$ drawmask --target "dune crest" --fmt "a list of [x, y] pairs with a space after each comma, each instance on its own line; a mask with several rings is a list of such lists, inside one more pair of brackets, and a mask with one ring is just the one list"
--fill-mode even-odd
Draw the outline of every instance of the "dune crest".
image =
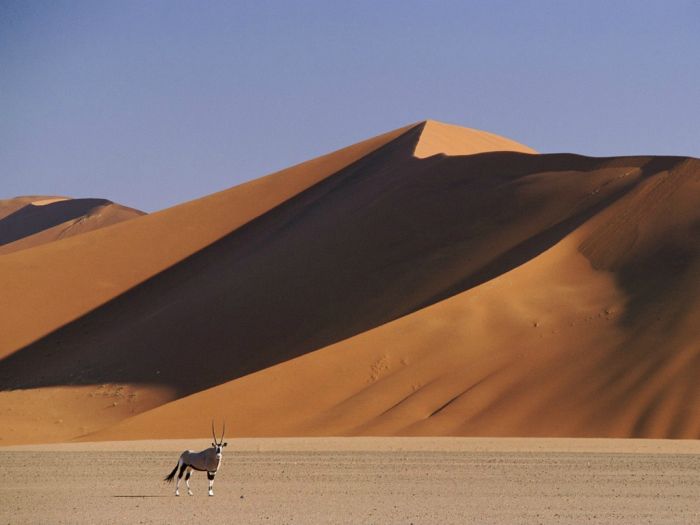
[[29, 203], [35, 206], [43, 206], [57, 202], [68, 200], [68, 198], [64, 197], [49, 197], [51, 198], [47, 198], [31, 201], [33, 202]]
[[499, 151], [510, 151], [537, 154], [535, 150], [512, 140], [487, 132], [444, 123], [433, 120], [427, 120], [422, 123], [422, 128], [419, 139], [414, 150], [414, 155], [419, 158], [424, 158], [439, 154], [444, 154], [449, 156], [468, 155]]

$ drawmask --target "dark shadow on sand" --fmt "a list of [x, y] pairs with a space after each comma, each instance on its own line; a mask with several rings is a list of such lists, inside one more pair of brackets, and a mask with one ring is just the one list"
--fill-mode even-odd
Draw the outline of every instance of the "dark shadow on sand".
[[39, 206], [28, 204], [0, 220], [0, 245], [8, 244], [12, 242], [85, 215], [97, 207], [111, 204], [110, 200], [85, 198], [87, 199], [72, 199], [55, 202]]
[[172, 495], [113, 495], [110, 497], [115, 498], [161, 498], [172, 497]]

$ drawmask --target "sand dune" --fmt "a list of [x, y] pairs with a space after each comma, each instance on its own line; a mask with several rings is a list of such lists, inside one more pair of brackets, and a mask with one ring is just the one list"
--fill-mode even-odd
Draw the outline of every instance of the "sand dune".
[[[568, 154], [536, 155], [529, 148], [492, 135], [429, 121], [403, 129], [231, 190], [108, 228], [2, 257], [0, 278], [26, 285], [10, 287], [12, 301], [26, 310], [41, 305], [38, 323], [13, 326], [2, 344], [0, 411], [8, 425], [1, 433], [5, 443], [50, 440], [192, 437], [207, 429], [212, 416], [226, 417], [238, 435], [390, 435], [692, 437], [700, 436], [700, 309], [700, 160], [675, 157], [591, 158]], [[21, 408], [40, 399], [55, 399], [50, 419]], [[70, 292], [67, 306], [45, 301], [51, 287]], [[77, 268], [58, 278], [51, 264], [65, 271], [80, 258]], [[122, 393], [100, 397], [98, 388]], [[38, 275], [28, 295], [26, 283]]]
[[143, 215], [143, 212], [114, 203], [104, 199], [70, 199], [63, 197], [20, 197], [12, 199], [0, 201], [0, 255], [29, 248], [102, 228]]
[[69, 199], [68, 197], [54, 196], [21, 196], [8, 199], [0, 199], [0, 220], [28, 205], [33, 204], [36, 206], [41, 206], [48, 203], [58, 202]]

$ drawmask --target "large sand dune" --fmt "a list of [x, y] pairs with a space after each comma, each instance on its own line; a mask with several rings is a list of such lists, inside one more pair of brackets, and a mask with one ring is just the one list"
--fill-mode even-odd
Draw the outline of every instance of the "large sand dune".
[[[0, 413], [7, 424], [1, 432], [4, 443], [54, 440], [188, 437], [205, 434], [212, 416], [225, 417], [237, 435], [430, 435], [700, 437], [700, 172], [700, 160], [676, 157], [591, 158], [568, 154], [540, 155], [508, 139], [430, 121], [402, 129], [253, 182], [158, 213], [0, 258], [0, 277], [9, 292], [0, 312], [8, 328], [0, 343]], [[25, 321], [26, 312], [35, 312], [36, 320]]]

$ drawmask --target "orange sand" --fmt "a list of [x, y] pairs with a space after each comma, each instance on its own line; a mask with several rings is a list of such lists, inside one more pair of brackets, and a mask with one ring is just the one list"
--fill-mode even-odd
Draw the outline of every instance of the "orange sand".
[[[3, 322], [0, 370], [1, 443], [193, 437], [207, 435], [211, 417], [225, 418], [236, 436], [341, 435], [549, 436], [698, 438], [700, 430], [700, 160], [675, 157], [591, 158], [567, 154], [537, 155], [529, 148], [487, 133], [429, 121], [395, 131], [249, 183], [151, 215], [0, 257], [0, 288], [7, 291], [0, 306]], [[129, 397], [94, 398], [99, 386]], [[51, 400], [51, 411], [38, 408]]]

